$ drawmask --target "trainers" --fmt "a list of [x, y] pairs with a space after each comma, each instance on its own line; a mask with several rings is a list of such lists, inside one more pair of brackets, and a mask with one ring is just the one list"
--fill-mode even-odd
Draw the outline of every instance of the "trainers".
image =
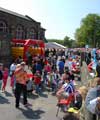
[[31, 106], [32, 106], [32, 104], [28, 103], [23, 105], [26, 107]]

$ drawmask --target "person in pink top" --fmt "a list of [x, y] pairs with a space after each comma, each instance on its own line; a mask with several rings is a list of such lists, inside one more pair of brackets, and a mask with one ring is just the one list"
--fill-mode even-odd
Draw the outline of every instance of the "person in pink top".
[[9, 68], [5, 67], [3, 73], [3, 82], [2, 91], [6, 91], [5, 90], [7, 84], [8, 74], [9, 74], [8, 69]]

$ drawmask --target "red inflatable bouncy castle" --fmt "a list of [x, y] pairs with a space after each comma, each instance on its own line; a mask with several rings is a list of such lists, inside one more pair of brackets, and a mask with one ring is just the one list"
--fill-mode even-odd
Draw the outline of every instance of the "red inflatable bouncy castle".
[[32, 39], [20, 40], [14, 39], [11, 41], [12, 45], [12, 55], [15, 59], [20, 56], [26, 61], [27, 57], [26, 59], [26, 52], [29, 51], [30, 52], [32, 56], [41, 55], [43, 55], [44, 57], [45, 51], [45, 43], [41, 40], [36, 40]]

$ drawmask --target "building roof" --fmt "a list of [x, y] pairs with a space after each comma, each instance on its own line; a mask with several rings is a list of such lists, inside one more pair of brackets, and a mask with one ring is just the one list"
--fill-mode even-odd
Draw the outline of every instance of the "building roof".
[[5, 9], [1, 7], [0, 6], [0, 11], [13, 15], [19, 17], [29, 20], [31, 20], [29, 18], [25, 16], [15, 12]]
[[[8, 10], [4, 8], [0, 7], [0, 11], [13, 15], [27, 20], [30, 21], [35, 22], [39, 24], [41, 24], [41, 23], [36, 21], [32, 18], [30, 16], [26, 15], [25, 16], [15, 12]], [[40, 27], [45, 30], [47, 29]]]
[[24, 15], [11, 11], [4, 8], [0, 7], [0, 11], [13, 15], [27, 20], [32, 21], [39, 23], [39, 22], [36, 21], [27, 15], [24, 16]]

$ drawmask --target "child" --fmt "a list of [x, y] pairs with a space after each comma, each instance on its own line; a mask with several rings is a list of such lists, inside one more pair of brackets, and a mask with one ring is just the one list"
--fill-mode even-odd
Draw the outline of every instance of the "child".
[[3, 73], [3, 82], [2, 91], [5, 91], [6, 86], [7, 82], [9, 72], [8, 74], [8, 69], [9, 68], [5, 67]]
[[34, 73], [34, 81], [36, 88], [36, 93], [39, 94], [40, 90], [41, 79], [41, 75], [39, 71], [36, 71], [35, 75]]
[[49, 88], [51, 87], [52, 77], [52, 73], [48, 72], [46, 77], [47, 79], [46, 83]]
[[58, 71], [56, 70], [54, 73], [54, 78], [52, 83], [53, 87], [53, 92], [56, 93], [58, 86], [58, 84], [60, 80], [60, 75]]

